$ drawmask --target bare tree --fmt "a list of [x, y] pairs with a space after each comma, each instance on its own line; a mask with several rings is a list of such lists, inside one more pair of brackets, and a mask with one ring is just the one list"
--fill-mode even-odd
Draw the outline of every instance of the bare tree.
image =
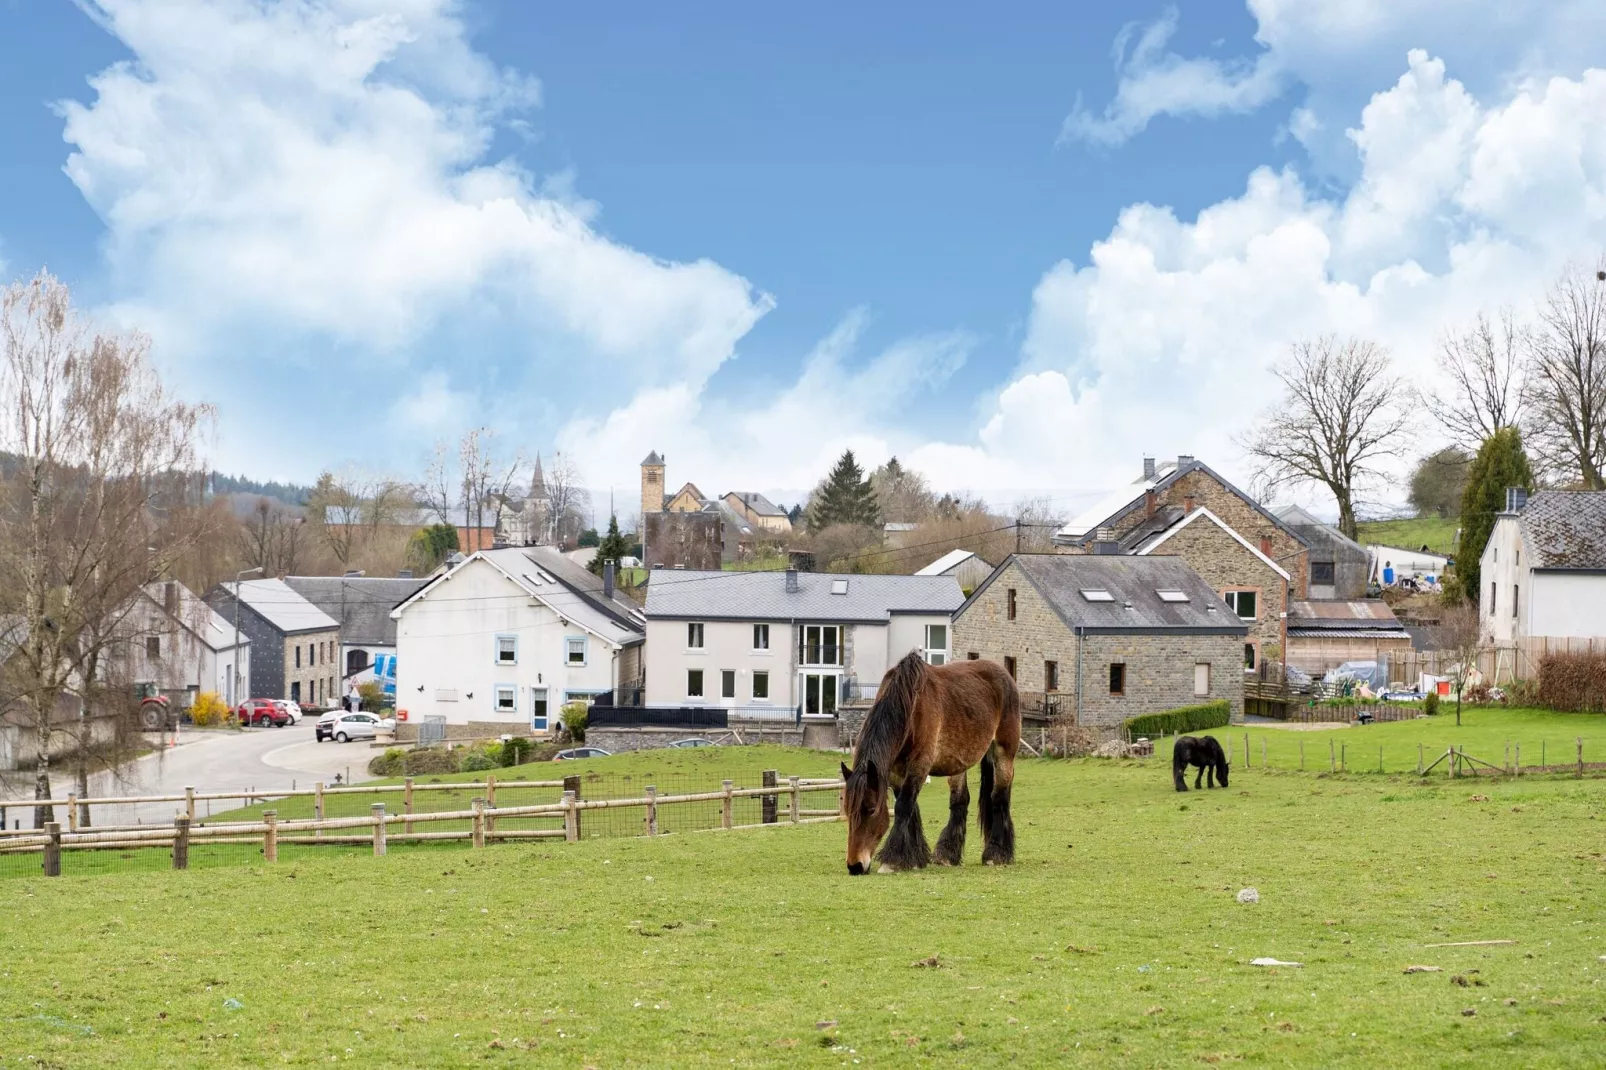
[[562, 543], [571, 535], [576, 535], [585, 527], [585, 520], [590, 507], [590, 494], [580, 481], [580, 472], [569, 456], [559, 452], [543, 474], [546, 494], [546, 542]]
[[317, 525], [317, 532], [343, 569], [349, 569], [358, 551], [371, 546], [383, 528], [396, 523], [408, 500], [408, 489], [392, 480], [349, 473], [337, 476], [327, 470], [320, 476], [308, 500], [308, 510]]
[[1448, 676], [1456, 694], [1456, 725], [1461, 726], [1463, 694], [1477, 670], [1478, 656], [1484, 648], [1482, 622], [1476, 603], [1464, 601], [1459, 605], [1442, 607], [1439, 621], [1434, 634], [1439, 651], [1451, 653], [1455, 660], [1449, 667]]
[[1538, 463], [1552, 478], [1565, 483], [1576, 481], [1584, 491], [1606, 489], [1602, 474], [1606, 467], [1606, 261], [1604, 257], [1593, 271], [1570, 267], [1553, 285], [1539, 309], [1536, 326], [1527, 336], [1530, 413], [1525, 438]]
[[[159, 547], [160, 517], [175, 503], [161, 499], [186, 482], [173, 475], [195, 470], [196, 447], [210, 410], [170, 398], [150, 364], [144, 336], [94, 334], [78, 317], [65, 284], [42, 272], [28, 283], [10, 286], [0, 296], [0, 448], [16, 459], [0, 496], [0, 610], [10, 619], [4, 677], [10, 701], [26, 715], [37, 752], [35, 798], [49, 798], [50, 752], [62, 722], [98, 695], [98, 662], [119, 634], [114, 622], [176, 546]], [[36, 824], [50, 819], [49, 807], [38, 807]]]
[[1340, 530], [1351, 539], [1357, 537], [1355, 507], [1358, 492], [1370, 481], [1383, 478], [1379, 463], [1402, 455], [1408, 439], [1409, 419], [1401, 401], [1408, 396], [1403, 383], [1393, 375], [1388, 351], [1363, 339], [1326, 336], [1294, 343], [1288, 359], [1272, 371], [1285, 387], [1282, 400], [1264, 414], [1260, 427], [1239, 444], [1261, 464], [1260, 481], [1267, 492], [1295, 484], [1316, 484], [1327, 488], [1338, 502]]
[[457, 501], [463, 483], [456, 473], [447, 442], [437, 442], [433, 449], [423, 482], [413, 489], [417, 503], [434, 516], [439, 524], [455, 526], [453, 506]]
[[1473, 454], [1487, 437], [1507, 426], [1519, 426], [1524, 409], [1525, 336], [1509, 309], [1502, 311], [1496, 323], [1481, 313], [1469, 329], [1459, 334], [1447, 334], [1441, 341], [1437, 365], [1447, 389], [1423, 391], [1424, 403], [1457, 444]]
[[303, 549], [302, 541], [305, 517], [297, 515], [277, 501], [264, 497], [259, 499], [253, 511], [240, 529], [240, 551], [248, 567], [260, 567], [267, 576], [295, 574]]

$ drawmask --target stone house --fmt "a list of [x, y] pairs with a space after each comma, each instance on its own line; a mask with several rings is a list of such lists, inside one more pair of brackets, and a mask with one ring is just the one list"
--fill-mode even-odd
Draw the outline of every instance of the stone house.
[[363, 683], [378, 682], [387, 695], [395, 696], [396, 642], [396, 621], [390, 617], [391, 611], [422, 587], [427, 580], [411, 576], [387, 577], [349, 575], [336, 577], [286, 577], [285, 582], [295, 591], [338, 622], [341, 640], [337, 695], [350, 695]]
[[1168, 528], [1140, 544], [1134, 552], [1140, 556], [1173, 556], [1181, 558], [1211, 586], [1249, 629], [1243, 644], [1243, 667], [1247, 672], [1259, 669], [1262, 658], [1282, 662], [1287, 645], [1286, 618], [1289, 605], [1290, 574], [1207, 508], [1199, 507]]
[[1059, 712], [1081, 725], [1114, 726], [1136, 715], [1214, 701], [1226, 701], [1236, 721], [1243, 713], [1243, 645], [1249, 629], [1216, 591], [1178, 556], [1019, 554], [1006, 559], [954, 615], [953, 656], [998, 661], [1016, 680], [1028, 702], [1037, 696], [1056, 700]]
[[340, 639], [338, 623], [278, 578], [218, 584], [206, 598], [207, 604], [232, 625], [238, 604], [239, 629], [251, 643], [246, 692], [236, 698], [287, 698], [309, 708], [333, 707], [340, 697]]
[[1290, 504], [1275, 511], [1278, 518], [1305, 540], [1309, 548], [1309, 582], [1306, 595], [1309, 599], [1359, 599], [1365, 597], [1369, 579], [1371, 556], [1365, 548], [1333, 527], [1324, 523], [1299, 506]]
[[667, 461], [654, 450], [641, 463], [641, 534], [644, 563], [650, 568], [710, 570], [752, 555], [760, 539], [782, 537], [791, 532], [790, 516], [760, 493], [733, 491], [715, 499], [707, 496], [694, 483], [688, 482], [672, 495], [666, 492]]
[[1309, 597], [1309, 547], [1301, 535], [1243, 491], [1191, 455], [1182, 455], [1174, 462], [1156, 462], [1154, 458], [1143, 458], [1143, 476], [1101, 499], [1065, 524], [1052, 538], [1062, 552], [1074, 554], [1114, 553], [1127, 554], [1181, 520], [1195, 509], [1203, 507], [1290, 575], [1295, 598]]

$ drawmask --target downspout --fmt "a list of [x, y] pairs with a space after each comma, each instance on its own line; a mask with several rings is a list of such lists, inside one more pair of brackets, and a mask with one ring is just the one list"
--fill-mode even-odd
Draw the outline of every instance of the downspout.
[[1083, 686], [1083, 642], [1084, 634], [1082, 629], [1078, 626], [1075, 630], [1076, 638], [1076, 714], [1077, 724], [1081, 723], [1080, 718], [1081, 714]]

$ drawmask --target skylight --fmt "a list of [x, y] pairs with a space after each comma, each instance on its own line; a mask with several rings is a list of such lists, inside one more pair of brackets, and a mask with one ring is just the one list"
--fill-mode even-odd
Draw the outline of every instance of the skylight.
[[1189, 598], [1184, 591], [1171, 589], [1157, 589], [1156, 593], [1163, 602], [1172, 603], [1185, 603], [1189, 602]]
[[834, 579], [831, 584], [831, 593], [834, 595], [847, 595], [849, 587], [849, 581], [846, 579]]
[[1084, 589], [1080, 591], [1083, 598], [1090, 603], [1104, 603], [1113, 602], [1114, 598], [1107, 590], [1101, 589]]

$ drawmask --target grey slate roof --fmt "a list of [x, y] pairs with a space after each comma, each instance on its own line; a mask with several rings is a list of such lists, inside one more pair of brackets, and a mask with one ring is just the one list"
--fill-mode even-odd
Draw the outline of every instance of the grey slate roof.
[[[243, 604], [254, 611], [278, 631], [288, 634], [335, 629], [339, 626], [337, 621], [319, 609], [279, 579], [247, 580], [239, 584]], [[235, 580], [219, 584], [218, 589], [226, 600], [232, 600], [237, 585]]]
[[[625, 629], [639, 632], [642, 626], [635, 615], [640, 613], [640, 607], [616, 588], [612, 599], [604, 598], [602, 579], [578, 564], [553, 546], [536, 546], [487, 551], [483, 556], [497, 562], [516, 561], [521, 556], [551, 575], [589, 607], [601, 613]], [[518, 569], [511, 564], [506, 564], [507, 571], [518, 573]]]
[[1531, 496], [1519, 516], [1524, 546], [1529, 550], [1531, 567], [1544, 570], [1606, 570], [1606, 491], [1542, 491]]
[[662, 457], [658, 454], [656, 450], [652, 450], [641, 463], [643, 466], [657, 466], [665, 463]]
[[[1182, 558], [1170, 556], [1022, 554], [1009, 557], [970, 597], [973, 603], [1013, 562], [1070, 628], [1131, 632], [1158, 630], [1246, 635], [1247, 628], [1219, 596]], [[1090, 602], [1081, 594], [1085, 590], [1108, 590], [1112, 602]], [[1163, 602], [1158, 590], [1179, 590], [1187, 594], [1187, 602]]]
[[287, 577], [284, 582], [293, 590], [340, 623], [342, 643], [391, 647], [396, 645], [396, 622], [389, 617], [390, 610], [417, 591], [427, 581], [421, 578], [363, 577]]
[[[957, 580], [950, 576], [850, 575], [797, 572], [798, 592], [787, 592], [785, 571], [702, 571], [658, 569], [650, 574], [646, 607], [647, 619], [806, 620], [841, 622], [884, 622], [897, 613], [951, 614], [965, 601]], [[833, 583], [846, 582], [846, 593], [832, 594]]]
[[759, 516], [783, 516], [787, 515], [786, 511], [781, 509], [761, 493], [733, 491], [728, 493], [735, 494], [752, 513]]
[[1271, 522], [1289, 532], [1300, 544], [1309, 544], [1306, 536], [1205, 464], [1191, 458], [1158, 474], [1151, 480], [1140, 478], [1129, 485], [1118, 489], [1096, 503], [1055, 532], [1052, 539], [1057, 543], [1074, 543], [1091, 539], [1099, 528], [1140, 504], [1148, 490], [1163, 491], [1183, 476], [1195, 471], [1204, 472]]

